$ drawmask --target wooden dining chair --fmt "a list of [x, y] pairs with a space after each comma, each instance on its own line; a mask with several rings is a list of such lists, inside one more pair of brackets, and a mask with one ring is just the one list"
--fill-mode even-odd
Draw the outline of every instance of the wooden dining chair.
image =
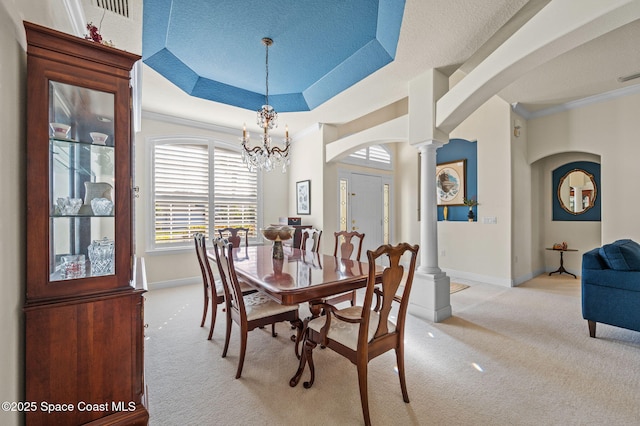
[[[202, 233], [195, 233], [194, 238], [196, 253], [201, 271], [203, 283], [204, 295], [204, 306], [202, 318], [200, 326], [204, 326], [208, 312], [209, 304], [211, 304], [211, 319], [208, 340], [212, 339], [213, 332], [217, 314], [217, 305], [224, 303], [225, 298], [223, 286], [221, 280], [215, 280], [213, 272], [206, 251], [206, 236]], [[249, 294], [258, 291], [246, 283], [242, 281], [241, 286], [243, 294]]]
[[322, 231], [314, 228], [307, 228], [301, 230], [301, 250], [315, 252], [319, 252], [320, 241], [322, 233]]
[[[371, 425], [368, 403], [368, 361], [390, 350], [395, 350], [401, 390], [404, 402], [409, 403], [405, 377], [404, 354], [404, 337], [405, 321], [419, 246], [402, 243], [396, 246], [384, 245], [375, 250], [367, 252], [369, 267], [368, 281], [363, 305], [340, 309], [328, 304], [322, 305], [328, 314], [308, 321], [299, 373], [307, 362], [310, 369], [310, 381], [303, 384], [305, 388], [311, 387], [315, 378], [314, 362], [312, 358], [313, 350], [318, 344], [331, 349], [350, 360], [357, 368], [361, 402], [365, 425]], [[381, 282], [376, 280], [376, 260], [382, 256], [387, 257], [389, 266], [384, 269]], [[405, 254], [410, 257], [407, 274], [400, 261]], [[391, 310], [398, 306], [395, 323], [392, 321]], [[292, 379], [292, 385], [297, 384], [297, 379]], [[374, 295], [377, 297], [373, 306]]]
[[232, 244], [234, 248], [244, 248], [244, 254], [239, 250], [234, 250], [234, 260], [245, 260], [249, 258], [248, 251], [248, 237], [250, 232], [250, 228], [238, 227], [226, 227], [218, 230], [220, 238], [225, 238]]
[[233, 252], [233, 246], [228, 240], [220, 238], [214, 241], [214, 248], [216, 259], [220, 272], [226, 300], [227, 325], [225, 342], [222, 357], [226, 357], [230, 339], [232, 322], [236, 322], [240, 328], [240, 355], [236, 375], [236, 379], [241, 377], [246, 351], [248, 332], [256, 328], [272, 324], [272, 337], [277, 337], [275, 330], [275, 323], [287, 321], [298, 329], [302, 329], [302, 323], [299, 318], [298, 305], [282, 305], [274, 301], [265, 293], [259, 291], [248, 295], [243, 295], [240, 286], [234, 265]]
[[[250, 232], [250, 228], [236, 227], [226, 227], [228, 228], [219, 229], [218, 231], [220, 238], [226, 238], [230, 242], [231, 242], [234, 248], [241, 247], [243, 238], [242, 239], [242, 233], [244, 236], [244, 247], [248, 247], [248, 237]], [[241, 235], [238, 235], [239, 232]]]
[[[362, 233], [359, 233], [355, 231], [351, 232], [345, 231], [334, 232], [335, 242], [333, 256], [345, 259], [360, 261], [363, 240], [366, 234]], [[353, 307], [356, 303], [356, 290], [326, 299], [325, 302], [334, 305], [345, 301], [349, 301]], [[355, 258], [353, 258], [353, 253], [356, 253]], [[355, 239], [355, 244], [351, 241]], [[357, 244], [357, 252], [355, 250]]]

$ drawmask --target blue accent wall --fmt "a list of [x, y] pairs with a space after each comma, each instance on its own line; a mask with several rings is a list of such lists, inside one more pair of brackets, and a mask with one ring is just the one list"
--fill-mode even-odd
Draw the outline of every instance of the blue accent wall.
[[[553, 221], [601, 221], [601, 201], [600, 168], [600, 164], [586, 161], [578, 161], [569, 163], [559, 167], [552, 172], [552, 186], [551, 190], [552, 202]], [[594, 206], [585, 212], [581, 214], [574, 215], [564, 210], [560, 204], [557, 194], [557, 189], [561, 178], [574, 169], [581, 169], [594, 176], [596, 188], [596, 196]]]
[[[470, 198], [475, 197], [482, 204], [482, 200], [478, 197], [477, 190], [477, 143], [462, 139], [450, 139], [449, 143], [438, 149], [436, 155], [437, 164], [466, 159], [466, 191], [465, 198]], [[468, 206], [448, 206], [448, 221], [468, 221], [467, 215], [469, 210]], [[438, 220], [443, 220], [443, 206], [438, 206]], [[473, 208], [477, 221], [478, 213], [477, 211], [478, 205]]]

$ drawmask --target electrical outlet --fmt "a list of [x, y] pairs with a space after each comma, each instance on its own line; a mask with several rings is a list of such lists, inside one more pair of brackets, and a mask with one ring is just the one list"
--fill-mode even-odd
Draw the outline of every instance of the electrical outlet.
[[440, 256], [443, 257], [447, 256], [446, 255], [446, 252], [443, 248], [440, 252]]
[[497, 217], [483, 217], [483, 224], [497, 224]]

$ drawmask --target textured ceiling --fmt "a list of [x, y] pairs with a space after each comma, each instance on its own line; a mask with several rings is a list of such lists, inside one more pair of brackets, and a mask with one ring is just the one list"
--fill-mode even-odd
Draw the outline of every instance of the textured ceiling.
[[303, 111], [311, 110], [392, 61], [395, 57], [404, 8], [404, 0], [275, 0], [268, 3], [256, 0], [237, 1], [185, 0], [145, 0], [143, 24], [143, 59], [145, 63], [186, 92], [193, 96], [253, 110], [259, 109], [265, 100], [265, 47], [261, 41], [264, 36], [275, 41], [269, 49], [269, 103], [280, 112]]
[[[432, 67], [449, 74], [458, 69], [466, 73], [471, 71], [532, 16], [548, 4], [550, 0], [406, 0], [396, 53], [394, 60], [310, 111], [280, 113], [279, 122], [287, 125], [294, 136], [317, 123], [341, 124], [351, 122], [405, 98], [408, 94], [409, 82]], [[640, 20], [636, 20], [559, 56], [526, 73], [497, 94], [506, 101], [542, 113], [586, 97], [625, 90], [640, 90], [640, 79], [619, 83], [617, 77], [640, 72]], [[244, 123], [254, 123], [255, 111], [191, 96], [147, 65], [143, 65], [142, 106], [144, 111], [225, 127], [235, 132]], [[101, 26], [101, 33], [119, 48], [142, 54], [143, 0], [129, 0], [130, 15], [128, 19], [96, 7], [92, 0], [67, 0], [81, 3], [84, 15], [79, 23], [92, 21]], [[60, 0], [0, 0], [15, 20], [17, 28], [22, 28], [22, 19], [75, 34]], [[262, 8], [237, 11], [239, 17], [229, 16], [227, 20], [236, 22], [236, 26], [228, 28], [234, 39], [250, 29], [249, 22], [258, 22], [263, 14]], [[195, 28], [196, 34], [190, 44], [204, 48], [212, 43], [209, 25], [200, 16], [185, 25]], [[264, 48], [260, 43], [262, 30], [250, 44], [256, 51], [256, 74], [263, 72]], [[265, 74], [255, 76], [251, 79], [261, 90]], [[276, 1], [261, 5], [275, 7], [282, 2]], [[284, 134], [284, 126], [280, 126], [273, 134]], [[274, 49], [279, 46], [278, 35], [272, 35], [275, 40]], [[217, 63], [226, 63], [223, 56]], [[326, 22], [333, 19], [325, 15]], [[288, 63], [290, 70], [296, 66]]]

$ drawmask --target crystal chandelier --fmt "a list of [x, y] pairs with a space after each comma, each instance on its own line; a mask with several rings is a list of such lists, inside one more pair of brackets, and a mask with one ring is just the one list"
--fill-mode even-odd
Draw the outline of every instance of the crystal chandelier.
[[250, 144], [250, 135], [246, 130], [246, 125], [243, 129], [243, 135], [241, 139], [242, 145], [242, 156], [243, 160], [248, 167], [250, 171], [263, 170], [270, 171], [277, 167], [281, 167], [282, 172], [285, 173], [288, 165], [290, 164], [289, 153], [290, 144], [291, 140], [288, 133], [288, 128], [286, 128], [284, 143], [284, 148], [277, 146], [271, 146], [272, 140], [269, 131], [277, 126], [278, 114], [269, 103], [269, 98], [268, 80], [269, 76], [268, 67], [268, 48], [273, 44], [273, 40], [269, 38], [263, 38], [262, 42], [266, 47], [266, 82], [265, 103], [260, 110], [257, 111], [257, 125], [261, 127], [263, 131], [260, 144], [252, 147]]

